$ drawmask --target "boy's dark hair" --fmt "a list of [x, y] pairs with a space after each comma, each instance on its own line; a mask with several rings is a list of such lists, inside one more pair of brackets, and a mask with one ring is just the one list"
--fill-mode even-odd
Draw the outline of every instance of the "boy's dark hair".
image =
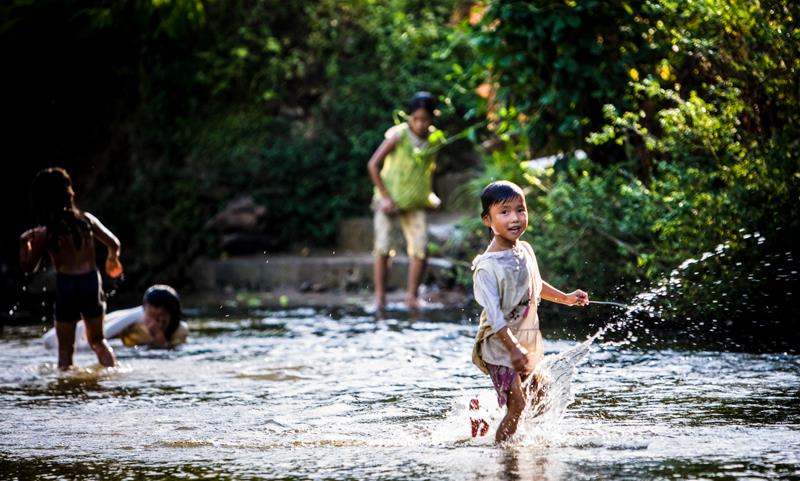
[[521, 197], [524, 199], [524, 194], [521, 188], [514, 183], [504, 180], [493, 182], [486, 186], [481, 193], [482, 212], [480, 217], [482, 218], [489, 214], [491, 206], [514, 198]]
[[73, 243], [77, 250], [81, 248], [84, 239], [91, 234], [91, 225], [88, 220], [76, 206], [74, 202], [74, 193], [70, 176], [62, 167], [51, 167], [41, 170], [36, 176], [32, 184], [32, 198], [33, 212], [36, 222], [46, 227], [48, 237], [47, 244], [50, 249], [58, 249], [58, 239], [63, 235], [71, 235]]
[[182, 315], [180, 299], [175, 289], [168, 285], [161, 285], [157, 284], [150, 287], [145, 291], [143, 302], [152, 306], [166, 309], [170, 316], [170, 320], [165, 330], [165, 338], [169, 340], [178, 328]]
[[435, 116], [435, 111], [437, 107], [437, 102], [434, 96], [430, 92], [424, 91], [416, 92], [410, 101], [409, 101], [406, 112], [408, 115], [421, 108], [425, 109], [431, 116]]

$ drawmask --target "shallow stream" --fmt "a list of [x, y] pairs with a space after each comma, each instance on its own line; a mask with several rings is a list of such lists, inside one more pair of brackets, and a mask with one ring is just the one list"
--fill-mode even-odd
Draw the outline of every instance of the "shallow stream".
[[[190, 320], [191, 342], [174, 351], [116, 348], [120, 367], [101, 371], [92, 352], [78, 352], [75, 371], [61, 374], [53, 367], [57, 355], [40, 344], [42, 325], [3, 327], [0, 337], [0, 467], [3, 479], [353, 479], [532, 479], [555, 480], [598, 479], [800, 479], [800, 355], [780, 352], [706, 350], [667, 340], [654, 347], [610, 338], [581, 343], [587, 337], [571, 333], [552, 318], [542, 318], [547, 351], [557, 384], [550, 414], [527, 421], [516, 441], [500, 447], [493, 444], [493, 432], [500, 415], [490, 381], [471, 365], [469, 355], [476, 326], [460, 311], [430, 313], [414, 320], [402, 312], [381, 320], [360, 312], [298, 309], [231, 314], [199, 313]], [[471, 437], [470, 417], [486, 418], [492, 426], [486, 437]], [[467, 409], [472, 398], [480, 399], [480, 412]]]

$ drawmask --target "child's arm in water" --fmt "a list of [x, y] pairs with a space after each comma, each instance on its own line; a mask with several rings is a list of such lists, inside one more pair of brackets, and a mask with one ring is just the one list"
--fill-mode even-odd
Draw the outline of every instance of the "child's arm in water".
[[150, 346], [156, 347], [164, 349], [171, 347], [167, 339], [166, 339], [164, 331], [160, 329], [151, 330], [151, 339]]
[[108, 229], [95, 217], [87, 212], [83, 212], [89, 220], [92, 226], [93, 235], [102, 243], [106, 246], [108, 253], [105, 266], [105, 269], [108, 275], [113, 278], [119, 277], [122, 273], [123, 269], [119, 259], [121, 244], [117, 237]]
[[25, 273], [31, 273], [37, 270], [46, 249], [47, 228], [43, 226], [38, 226], [24, 232], [20, 237], [20, 263], [22, 268]]
[[589, 295], [584, 291], [579, 289], [569, 293], [565, 293], [551, 285], [545, 281], [543, 282], [541, 294], [541, 298], [553, 302], [568, 305], [576, 305], [585, 306], [589, 304]]
[[379, 208], [386, 214], [390, 214], [396, 212], [396, 207], [380, 176], [380, 171], [386, 157], [395, 147], [400, 136], [395, 136], [385, 139], [374, 153], [368, 162], [368, 170], [372, 181], [380, 193], [381, 199]]

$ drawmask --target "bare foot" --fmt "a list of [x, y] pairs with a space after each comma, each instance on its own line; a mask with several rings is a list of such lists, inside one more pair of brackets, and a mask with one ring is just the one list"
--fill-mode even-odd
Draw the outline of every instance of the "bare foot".
[[418, 297], [407, 297], [406, 299], [406, 303], [409, 309], [410, 310], [415, 311], [419, 310], [422, 306], [422, 304]]
[[367, 309], [367, 312], [374, 314], [379, 318], [385, 314], [386, 306], [385, 299], [380, 298], [376, 297], [374, 304]]

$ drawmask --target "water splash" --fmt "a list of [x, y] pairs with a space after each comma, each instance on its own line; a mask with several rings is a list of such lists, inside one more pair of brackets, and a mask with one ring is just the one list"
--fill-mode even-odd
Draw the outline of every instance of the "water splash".
[[[488, 378], [479, 375], [462, 353], [473, 326], [463, 322], [375, 321], [361, 313], [329, 319], [327, 311], [308, 314], [300, 310], [248, 315], [226, 321], [220, 316], [192, 319], [193, 342], [161, 356], [152, 351], [123, 350], [118, 357], [132, 369], [123, 375], [105, 377], [60, 375], [52, 364], [44, 375], [35, 369], [54, 360], [37, 342], [38, 332], [30, 326], [6, 329], [0, 347], [0, 403], [7, 414], [1, 423], [6, 460], [0, 470], [50, 473], [53, 478], [87, 477], [86, 456], [96, 460], [91, 469], [110, 480], [150, 477], [256, 478], [264, 476], [307, 479], [320, 476], [355, 479], [605, 479], [623, 471], [633, 480], [663, 477], [792, 478], [800, 446], [797, 434], [797, 388], [800, 377], [800, 356], [664, 350], [604, 349], [597, 339], [588, 346], [590, 363], [579, 363], [569, 386], [576, 399], [559, 417], [555, 406], [551, 412], [554, 423], [540, 416], [525, 424], [521, 440], [497, 447], [491, 429], [485, 437], [471, 438], [468, 400], [477, 392], [483, 412], [495, 415], [492, 426], [503, 416]], [[553, 335], [548, 341], [552, 372], [572, 364], [565, 353], [578, 344]], [[267, 379], [238, 375], [302, 365], [305, 378]], [[94, 364], [93, 354], [77, 354], [77, 365]], [[65, 416], [64, 412], [90, 412], [94, 421], [86, 424], [84, 416]], [[457, 419], [449, 414], [451, 406], [463, 416]], [[675, 459], [692, 459], [690, 464], [675, 463]]]
[[[454, 401], [444, 420], [436, 423], [431, 429], [430, 433], [431, 443], [439, 445], [490, 445], [494, 444], [495, 429], [505, 414], [504, 409], [498, 408], [496, 395], [493, 390], [485, 389], [471, 394], [464, 392]], [[488, 424], [489, 429], [477, 436], [472, 436], [473, 425], [475, 420], [482, 420]], [[471, 406], [474, 402], [478, 405], [477, 410]]]
[[[630, 300], [628, 309], [611, 311], [612, 321], [604, 329], [601, 346], [616, 347], [637, 342], [639, 346], [655, 347], [664, 343], [674, 345], [676, 341], [685, 346], [694, 346], [709, 342], [722, 348], [796, 351], [796, 336], [784, 334], [788, 326], [785, 313], [796, 312], [793, 296], [800, 282], [798, 264], [793, 249], [783, 245], [780, 239], [768, 239], [759, 232], [740, 231], [734, 238], [680, 262], [660, 280]], [[678, 328], [682, 335], [677, 339], [666, 333]]]
[[[711, 251], [704, 252], [696, 258], [688, 258], [671, 271], [669, 275], [650, 289], [635, 296], [630, 304], [608, 303], [625, 309], [584, 341], [558, 354], [547, 356], [534, 372], [524, 382], [525, 387], [534, 386], [523, 416], [523, 420], [514, 443], [548, 445], [558, 438], [559, 428], [569, 405], [574, 402], [573, 379], [577, 371], [577, 366], [587, 358], [593, 344], [603, 349], [615, 348], [637, 342], [640, 335], [649, 335], [652, 322], [660, 323], [663, 310], [662, 303], [676, 291], [681, 289], [686, 272], [713, 259], [726, 257], [732, 246], [726, 242], [718, 245]], [[758, 233], [742, 235], [743, 240], [751, 239], [761, 245], [767, 240]], [[610, 333], [623, 333], [622, 340], [606, 339]], [[787, 259], [792, 254], [787, 252]]]
[[[798, 281], [797, 263], [792, 249], [780, 252], [780, 240], [774, 240], [768, 245], [768, 239], [758, 231], [750, 233], [740, 228], [738, 236], [694, 257], [686, 259], [650, 289], [635, 296], [630, 306], [635, 308], [635, 313], [644, 312], [660, 317], [664, 312], [672, 309], [671, 300], [688, 293], [697, 295], [695, 291], [700, 287], [704, 291], [702, 297], [704, 303], [718, 305], [711, 311], [718, 313], [741, 313], [741, 305], [750, 303], [748, 297], [757, 291], [753, 286], [762, 285], [761, 289], [787, 288], [786, 292], [773, 297], [781, 299], [792, 295], [791, 286]], [[742, 297], [729, 296], [729, 290], [732, 286]], [[761, 307], [767, 301], [762, 291], [759, 295]], [[691, 284], [695, 289], [687, 289]], [[743, 284], [752, 286], [746, 289]]]
[[587, 359], [592, 345], [600, 334], [600, 330], [586, 340], [560, 353], [548, 355], [523, 382], [523, 388], [530, 392], [519, 430], [513, 442], [525, 444], [549, 445], [559, 437], [561, 422], [568, 408], [574, 401], [573, 380], [577, 372], [577, 366]]
[[[568, 406], [574, 402], [573, 382], [578, 366], [588, 357], [592, 345], [600, 332], [570, 348], [558, 353], [547, 355], [530, 376], [523, 381], [523, 385], [526, 389], [536, 380], [523, 415], [517, 434], [506, 445], [530, 445], [545, 446], [557, 444], [560, 436], [560, 422], [567, 410]], [[448, 444], [493, 445], [497, 427], [505, 415], [505, 408], [498, 407], [496, 395], [493, 390], [486, 389], [471, 395], [465, 393], [456, 400], [444, 420], [433, 431], [431, 435], [432, 441], [437, 444]], [[489, 429], [483, 429], [483, 422], [489, 425]]]
[[[525, 380], [526, 385], [532, 384], [532, 379], [538, 379], [540, 387], [534, 389], [528, 401], [519, 430], [510, 444], [519, 445], [553, 446], [559, 444], [565, 433], [561, 433], [564, 417], [569, 406], [575, 401], [574, 380], [579, 365], [588, 358], [593, 346], [597, 349], [612, 350], [637, 342], [641, 339], [656, 341], [654, 328], [663, 321], [662, 314], [669, 305], [669, 299], [683, 288], [687, 274], [696, 273], [702, 264], [729, 256], [733, 244], [725, 242], [696, 257], [686, 259], [677, 266], [662, 280], [649, 289], [637, 295], [627, 304], [615, 303], [616, 307], [622, 307], [603, 326], [585, 340], [559, 353], [546, 356], [531, 376]], [[453, 442], [452, 432], [457, 432], [455, 444], [493, 444], [496, 427], [505, 414], [505, 409], [497, 408], [493, 390], [485, 390], [474, 396], [464, 395], [455, 402], [440, 431], [451, 433], [449, 441]], [[470, 428], [480, 419], [485, 419], [492, 427], [485, 435], [471, 438]], [[752, 234], [743, 234], [740, 240], [755, 242], [760, 246], [767, 240], [757, 232]], [[476, 398], [480, 405], [480, 410], [469, 410], [469, 403]], [[437, 433], [434, 439], [447, 440], [447, 436]], [[791, 260], [791, 252], [786, 252], [786, 258]]]

